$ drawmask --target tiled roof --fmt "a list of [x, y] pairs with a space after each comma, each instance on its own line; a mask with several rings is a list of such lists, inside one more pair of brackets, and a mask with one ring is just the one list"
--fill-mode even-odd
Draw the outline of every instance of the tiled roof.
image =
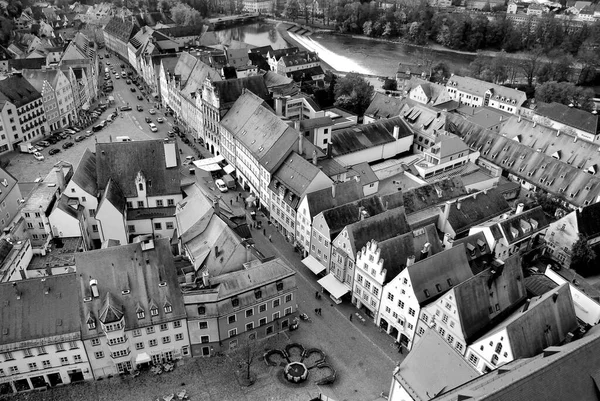
[[[467, 231], [472, 227], [498, 216], [511, 210], [510, 206], [500, 192], [494, 189], [492, 189], [482, 192], [478, 192], [461, 199], [456, 202], [451, 204], [448, 220], [457, 236]], [[460, 203], [461, 209], [457, 208]]]
[[41, 94], [24, 78], [20, 76], [12, 76], [0, 81], [0, 91], [1, 95], [0, 100], [9, 101], [17, 107], [23, 106], [41, 98]]
[[159, 218], [173, 217], [175, 214], [175, 206], [168, 207], [152, 207], [129, 209], [127, 211], [127, 220], [145, 220]]
[[190, 26], [180, 26], [169, 28], [165, 28], [156, 30], [170, 37], [177, 38], [182, 37], [195, 36], [199, 36], [203, 33], [204, 27], [201, 25], [194, 25]]
[[549, 221], [542, 209], [540, 205], [534, 208], [513, 216], [499, 223], [500, 226], [509, 244], [512, 244], [541, 230], [542, 230], [549, 225]]
[[485, 96], [486, 91], [491, 90], [493, 99], [499, 102], [508, 104], [512, 104], [513, 99], [517, 107], [521, 106], [526, 100], [526, 96], [525, 92], [480, 80], [473, 78], [454, 75], [448, 78], [447, 87], [457, 89], [465, 92], [474, 94], [481, 97]]
[[354, 202], [346, 204], [323, 211], [323, 216], [329, 227], [330, 235], [332, 239], [345, 227], [348, 225], [358, 221], [362, 218], [361, 211], [366, 213], [367, 216], [374, 216], [384, 211], [384, 208], [377, 196], [372, 196], [360, 199]]
[[394, 118], [382, 119], [366, 125], [361, 125], [346, 129], [332, 132], [332, 155], [335, 157], [382, 145], [388, 143], [394, 142], [393, 133], [395, 125], [400, 127], [399, 139], [413, 135], [410, 129], [399, 116]]
[[368, 163], [364, 162], [352, 166], [351, 170], [357, 173], [359, 177], [359, 181], [363, 186], [369, 184], [375, 183], [379, 180]]
[[[0, 201], [5, 200], [7, 196], [11, 194], [14, 187], [18, 185], [18, 181], [14, 176], [4, 169], [0, 168], [0, 181], [3, 182], [6, 180], [7, 186], [2, 185], [0, 188], [4, 189], [0, 195]], [[20, 194], [20, 191], [17, 192]], [[21, 197], [19, 194], [19, 198]]]
[[127, 44], [134, 35], [136, 31], [136, 27], [134, 23], [127, 19], [123, 20], [117, 17], [113, 17], [104, 28], [104, 32]]
[[555, 102], [551, 103], [547, 103], [539, 102], [535, 109], [535, 113], [553, 120], [575, 128], [577, 128], [595, 135], [600, 133], [600, 116], [592, 113]]
[[511, 313], [527, 296], [521, 264], [521, 258], [514, 256], [506, 260], [504, 264], [496, 264], [476, 275], [460, 283], [456, 284], [453, 290], [461, 330], [467, 343], [471, 343], [477, 338]]
[[135, 178], [139, 172], [143, 175], [148, 183], [147, 196], [177, 194], [181, 192], [180, 188], [179, 161], [175, 167], [166, 168], [166, 160], [163, 140], [149, 140], [145, 141], [102, 143], [96, 143], [96, 160], [98, 183], [98, 189], [103, 190], [111, 178], [117, 182], [125, 197], [137, 197]]
[[[411, 285], [416, 298], [420, 305], [426, 304], [434, 300], [451, 288], [473, 276], [466, 257], [464, 247], [459, 245], [430, 256], [406, 268], [409, 276]], [[428, 297], [425, 290], [427, 290]]]
[[241, 95], [245, 90], [249, 90], [254, 94], [259, 97], [266, 100], [269, 98], [269, 93], [263, 76], [257, 75], [259, 76], [254, 76], [213, 82], [213, 86], [215, 87], [215, 91], [220, 99], [220, 104], [222, 108], [234, 103]]
[[600, 236], [600, 203], [595, 203], [589, 206], [588, 206], [576, 211], [577, 215], [577, 219], [578, 231], [589, 239], [593, 239]]
[[382, 93], [376, 92], [372, 100], [364, 114], [367, 116], [371, 116], [378, 119], [381, 118], [387, 118], [399, 116], [402, 109], [404, 105], [403, 99], [388, 96]]
[[461, 152], [468, 153], [469, 149], [462, 139], [457, 136], [453, 134], [438, 134], [435, 139], [435, 145], [431, 148], [430, 152], [440, 156], [440, 158], [443, 158], [451, 156]]
[[22, 72], [23, 76], [35, 89], [41, 93], [43, 89], [43, 85], [45, 81], [51, 85], [54, 90], [56, 90], [57, 80], [60, 70], [49, 69], [51, 70], [24, 69]]
[[[157, 324], [161, 322], [185, 318], [186, 314], [179, 285], [168, 238], [153, 240], [153, 248], [145, 250], [141, 242], [75, 254], [79, 290], [82, 298], [91, 297], [90, 280], [95, 278], [100, 296], [88, 302], [80, 302], [80, 321], [85, 322], [88, 316], [98, 320], [104, 308], [107, 318], [123, 312], [127, 331], [146, 326], [150, 320], [150, 307], [153, 303], [158, 308], [158, 316], [152, 316], [152, 323]], [[103, 335], [99, 324], [96, 325], [96, 329], [90, 330], [86, 324], [82, 324], [81, 329], [84, 339]], [[138, 305], [145, 310], [146, 319], [138, 319], [136, 313]], [[168, 302], [173, 310], [168, 314], [164, 307]], [[123, 296], [123, 290], [130, 290]], [[107, 295], [110, 299], [107, 305]]]
[[279, 61], [282, 61], [284, 65], [289, 67], [291, 66], [295, 66], [317, 62], [320, 60], [316, 52], [304, 51], [299, 52], [285, 55], [280, 58]]
[[481, 231], [456, 240], [455, 240], [452, 245], [457, 246], [462, 243], [465, 247], [466, 254], [472, 270], [474, 274], [478, 274], [484, 270], [487, 269], [494, 259], [492, 251], [488, 245], [486, 239], [484, 232]]
[[[405, 212], [403, 207], [399, 207], [391, 210], [387, 210], [381, 213], [350, 224], [346, 228], [351, 249], [354, 255], [358, 252], [366, 245], [368, 241], [374, 240], [380, 242], [396, 236], [403, 235], [411, 230], [407, 220]], [[393, 263], [397, 263], [396, 259]]]
[[408, 215], [416, 212], [468, 194], [460, 178], [458, 177], [453, 177], [430, 184], [408, 190], [403, 193], [403, 203], [406, 209], [407, 216]]
[[286, 189], [294, 195], [290, 201], [290, 194], [286, 193], [283, 200], [295, 209], [300, 200], [305, 194], [308, 188], [319, 173], [320, 169], [293, 151], [272, 175], [271, 181], [268, 187], [275, 193], [280, 193]]
[[79, 338], [80, 319], [77, 313], [77, 306], [78, 302], [76, 274], [61, 274], [40, 278], [21, 280], [17, 282], [0, 284], [0, 302], [2, 306], [0, 310], [0, 320], [2, 324], [2, 330], [0, 334], [0, 342], [3, 346], [35, 340], [47, 340], [51, 337], [60, 336], [67, 341]]
[[96, 155], [88, 148], [86, 148], [81, 158], [72, 178], [72, 181], [88, 193], [94, 196], [97, 196], [97, 186]]
[[113, 205], [119, 212], [123, 214], [126, 208], [126, 201], [125, 197], [120, 188], [117, 182], [110, 177], [104, 189], [104, 192], [98, 206], [99, 210], [104, 201], [106, 201]]
[[525, 278], [525, 285], [528, 293], [534, 296], [540, 296], [553, 289], [559, 286], [558, 284], [544, 274], [533, 274]]
[[445, 130], [446, 118], [447, 113], [443, 113], [439, 110], [433, 109], [410, 100], [411, 99], [405, 99], [405, 105], [401, 113], [404, 122], [417, 134], [423, 134], [430, 138], [437, 136], [437, 134]]
[[309, 211], [312, 218], [324, 210], [330, 209], [360, 199], [363, 195], [362, 186], [354, 180], [339, 183], [334, 183], [335, 187], [335, 197], [332, 189], [328, 188], [312, 192], [306, 195]]

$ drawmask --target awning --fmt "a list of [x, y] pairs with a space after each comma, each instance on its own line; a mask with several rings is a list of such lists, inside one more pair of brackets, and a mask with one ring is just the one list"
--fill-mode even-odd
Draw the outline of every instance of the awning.
[[217, 164], [208, 164], [206, 165], [199, 165], [201, 166], [195, 165], [195, 166], [200, 169], [209, 172], [217, 171], [221, 170], [221, 167]]
[[224, 170], [226, 174], [230, 174], [234, 172], [235, 170], [235, 168], [234, 167], [230, 165], [226, 165], [223, 169]]
[[218, 155], [220, 156], [193, 161], [194, 166], [205, 171], [211, 172], [220, 170], [221, 168], [218, 164], [218, 163], [223, 161], [224, 160], [223, 156]]
[[301, 261], [308, 268], [316, 275], [320, 273], [325, 270], [325, 266], [322, 265], [316, 258], [311, 255], [310, 255]]
[[88, 102], [87, 102], [81, 107], [82, 109], [82, 110], [86, 111], [90, 109], [90, 106]]
[[138, 364], [147, 363], [151, 362], [151, 358], [150, 357], [146, 352], [139, 353], [136, 357], [135, 363]]
[[345, 285], [335, 278], [335, 276], [330, 272], [328, 275], [319, 280], [317, 282], [335, 298], [339, 299], [349, 291], [349, 290]]

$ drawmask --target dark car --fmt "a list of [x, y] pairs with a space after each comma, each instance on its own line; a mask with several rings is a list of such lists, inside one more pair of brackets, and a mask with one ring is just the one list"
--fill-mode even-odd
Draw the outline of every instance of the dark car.
[[173, 130], [176, 132], [180, 132], [180, 128], [177, 126], [173, 126]]
[[142, 100], [144, 99], [142, 95], [137, 95], [137, 99], [141, 101]]
[[148, 117], [145, 117], [145, 122], [147, 123], [151, 123], [152, 121], [152, 119]]
[[52, 145], [56, 144], [58, 141], [58, 139], [54, 137], [49, 137], [48, 139], [47, 137], [47, 142], [48, 142]]
[[50, 146], [50, 143], [46, 141], [41, 141], [36, 144], [38, 145], [45, 148], [46, 147]]
[[139, 105], [136, 106], [137, 111], [141, 112], [143, 111], [143, 107]]
[[62, 146], [63, 149], [68, 149], [73, 146], [74, 146], [74, 143], [72, 142], [65, 142]]
[[125, 64], [121, 64], [120, 67], [122, 68], [126, 68]]
[[131, 92], [136, 92], [136, 88], [134, 87], [132, 87], [130, 88]]
[[119, 109], [122, 111], [130, 111], [133, 109], [129, 106], [123, 106]]
[[186, 137], [184, 137], [181, 139], [184, 143], [189, 144], [190, 144], [190, 142], [188, 138]]
[[51, 148], [49, 151], [49, 155], [53, 155], [59, 153], [60, 151], [60, 149], [55, 148]]

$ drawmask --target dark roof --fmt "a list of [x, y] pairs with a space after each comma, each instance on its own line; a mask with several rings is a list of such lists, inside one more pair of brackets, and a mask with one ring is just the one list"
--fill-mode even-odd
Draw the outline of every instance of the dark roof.
[[593, 239], [600, 236], [600, 203], [595, 203], [591, 205], [586, 207], [580, 210], [577, 210], [577, 221], [578, 229], [579, 233], [584, 235], [587, 239]]
[[286, 73], [287, 76], [291, 78], [296, 82], [300, 82], [303, 80], [307, 81], [311, 80], [315, 76], [324, 75], [324, 71], [321, 65], [310, 67], [292, 71]]
[[327, 188], [309, 193], [306, 196], [310, 215], [313, 217], [325, 210], [333, 208], [360, 199], [363, 195], [362, 186], [354, 180], [350, 180], [342, 183], [334, 183], [331, 188]]
[[136, 27], [134, 23], [127, 19], [123, 20], [117, 17], [113, 17], [104, 28], [104, 32], [127, 44], [137, 31]]
[[[2, 306], [0, 310], [0, 320], [2, 324], [2, 332], [0, 332], [0, 344], [22, 343], [31, 340], [48, 340], [49, 337], [62, 336], [61, 341], [69, 341], [79, 338], [80, 319], [77, 314], [77, 306], [78, 302], [76, 274], [61, 274], [39, 278], [23, 280], [16, 282], [0, 284], [0, 302]], [[18, 293], [21, 299], [16, 299]]]
[[72, 178], [72, 181], [88, 193], [94, 196], [97, 196], [97, 182], [96, 159], [96, 155], [87, 147]]
[[432, 224], [426, 225], [426, 227], [387, 239], [378, 243], [380, 251], [380, 258], [384, 260], [384, 267], [387, 271], [384, 283], [387, 283], [394, 279], [406, 266], [407, 259], [412, 256], [419, 257], [424, 257], [421, 252], [426, 243], [430, 244], [428, 251], [427, 257], [438, 253], [442, 251], [436, 227]]
[[17, 108], [25, 105], [37, 99], [41, 98], [41, 94], [24, 78], [21, 76], [12, 76], [0, 81], [0, 93], [2, 93], [4, 99], [0, 99], [1, 100], [7, 100], [14, 104]]
[[13, 244], [7, 241], [7, 240], [3, 238], [1, 239], [0, 240], [0, 264], [2, 264], [3, 263], [5, 259], [13, 248]]
[[219, 81], [213, 82], [213, 86], [215, 87], [215, 92], [219, 95], [221, 108], [224, 108], [233, 103], [238, 99], [245, 90], [249, 90], [257, 96], [265, 100], [269, 99], [269, 92], [265, 84], [264, 78], [260, 75], [253, 76]]
[[169, 28], [158, 29], [157, 31], [162, 33], [168, 36], [173, 38], [193, 36], [199, 36], [203, 33], [204, 25], [194, 25], [192, 26], [180, 26]]
[[[423, 305], [432, 301], [454, 286], [464, 281], [473, 276], [465, 254], [464, 246], [460, 245], [438, 253], [407, 267], [408, 272], [413, 290], [419, 304]], [[425, 289], [430, 294], [429, 298], [425, 293]]]
[[388, 96], [382, 93], [376, 92], [372, 100], [364, 114], [367, 116], [371, 116], [378, 119], [383, 118], [387, 118], [399, 116], [404, 104], [403, 99]]
[[405, 192], [403, 198], [403, 203], [406, 209], [407, 216], [418, 211], [419, 211], [468, 194], [460, 178], [458, 177], [452, 177], [434, 183], [411, 189]]
[[332, 153], [334, 157], [355, 152], [377, 146], [387, 143], [394, 142], [393, 133], [395, 125], [400, 127], [399, 139], [412, 135], [412, 132], [401, 117], [393, 117], [395, 118], [382, 119], [367, 125], [361, 125], [333, 132], [332, 135]]
[[174, 194], [180, 194], [179, 160], [174, 167], [166, 168], [166, 160], [163, 140], [148, 140], [144, 141], [101, 143], [96, 143], [96, 161], [98, 182], [98, 189], [103, 190], [111, 178], [117, 182], [125, 197], [137, 197], [137, 191], [135, 180], [138, 173], [142, 174], [148, 183], [147, 188], [147, 196], [152, 196]]
[[[88, 302], [81, 302], [79, 321], [86, 322], [89, 317], [98, 320], [103, 311], [106, 319], [113, 319], [122, 313], [125, 317], [126, 330], [130, 330], [148, 325], [150, 321], [154, 324], [185, 318], [186, 314], [179, 285], [168, 238], [162, 238], [153, 240], [153, 246], [144, 245], [140, 242], [75, 254], [79, 289], [82, 298], [91, 297], [90, 280], [95, 278], [100, 296]], [[81, 328], [84, 339], [103, 335], [101, 327], [98, 323], [96, 329], [90, 330], [86, 324], [82, 324]], [[136, 313], [138, 307], [144, 309], [146, 318], [138, 319]], [[151, 318], [150, 310], [153, 305], [158, 309], [158, 315]], [[172, 313], [165, 312], [165, 305], [171, 305]], [[131, 291], [126, 295], [121, 294], [125, 289]], [[73, 292], [78, 292], [74, 287]]]
[[[548, 219], [540, 206], [534, 208], [513, 216], [499, 223], [509, 244], [517, 242], [524, 238], [529, 236], [538, 231], [541, 230], [549, 225]], [[537, 224], [537, 228], [532, 227]]]
[[[475, 193], [467, 197], [459, 199], [457, 202], [451, 204], [448, 220], [457, 236], [467, 231], [472, 227], [498, 216], [511, 210], [510, 206], [500, 192], [494, 189], [491, 189], [487, 191]], [[458, 210], [458, 204], [462, 206]]]
[[99, 208], [103, 200], [110, 202], [122, 215], [126, 208], [126, 201], [125, 197], [120, 188], [118, 184], [113, 178], [109, 178], [108, 182], [106, 185], [104, 193], [100, 203]]
[[558, 284], [544, 274], [533, 274], [525, 278], [525, 285], [527, 290], [530, 295], [534, 296], [538, 296], [542, 295], [551, 290], [559, 286]]
[[174, 24], [174, 21], [165, 14], [161, 12], [152, 12], [150, 13], [144, 13], [142, 17], [147, 25], [152, 27], [158, 24], [159, 23], [161, 23], [165, 25]]
[[[58, 203], [57, 201], [56, 207], [64, 212], [71, 217], [78, 220], [79, 212], [84, 210], [83, 206], [80, 206], [77, 208], [72, 207], [69, 203], [70, 199], [72, 199], [65, 195], [60, 197]], [[78, 205], [78, 199], [76, 198], [74, 200]], [[81, 209], [78, 208], [81, 207]]]
[[564, 124], [593, 134], [594, 135], [600, 133], [600, 116], [586, 111], [558, 103], [555, 102], [549, 103], [538, 102], [535, 112], [537, 114], [546, 117]]
[[492, 266], [471, 278], [455, 285], [454, 292], [457, 311], [461, 329], [467, 343], [471, 343], [478, 337], [513, 311], [527, 296], [522, 270], [520, 257], [513, 256], [507, 259], [503, 265], [499, 264]]
[[175, 216], [175, 212], [176, 208], [174, 205], [170, 207], [152, 207], [129, 209], [127, 211], [127, 220], [145, 220], [149, 219], [171, 217]]
[[475, 274], [479, 274], [483, 270], [487, 269], [494, 259], [493, 253], [487, 243], [484, 231], [480, 231], [476, 233], [463, 238], [458, 239], [453, 242], [451, 246], [456, 246], [462, 243], [465, 247], [466, 254], [470, 264], [472, 272]]
[[374, 216], [384, 211], [382, 204], [377, 196], [370, 196], [347, 204], [323, 211], [323, 216], [328, 225], [330, 233], [330, 237], [333, 239], [344, 227], [360, 220], [361, 216], [361, 210], [366, 212], [370, 216]]
[[379, 242], [411, 231], [410, 227], [406, 218], [405, 212], [403, 206], [399, 208], [388, 210], [374, 216], [363, 219], [348, 225], [346, 228], [350, 245], [354, 254], [361, 250], [366, 245], [368, 241], [374, 240]]
[[249, 49], [249, 53], [255, 53], [265, 56], [267, 55], [269, 51], [273, 52], [273, 48], [269, 45], [265, 46], [262, 46]]
[[380, 181], [376, 175], [371, 167], [367, 162], [363, 162], [355, 165], [352, 168], [358, 175], [360, 177], [359, 182], [363, 185], [371, 184]]

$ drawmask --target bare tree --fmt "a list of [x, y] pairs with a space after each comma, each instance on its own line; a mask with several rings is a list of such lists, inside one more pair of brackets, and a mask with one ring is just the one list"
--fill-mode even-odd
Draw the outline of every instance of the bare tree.
[[521, 68], [527, 80], [527, 84], [531, 87], [533, 84], [533, 80], [542, 64], [543, 64], [543, 59], [544, 51], [539, 46], [531, 51], [524, 53], [524, 58], [520, 60], [521, 62]]
[[251, 366], [256, 357], [259, 356], [260, 347], [255, 335], [251, 339], [252, 333], [248, 337], [239, 340], [236, 349], [230, 353], [230, 357], [235, 364], [236, 368], [243, 369], [244, 377], [248, 384], [252, 384], [256, 378], [252, 376]]

